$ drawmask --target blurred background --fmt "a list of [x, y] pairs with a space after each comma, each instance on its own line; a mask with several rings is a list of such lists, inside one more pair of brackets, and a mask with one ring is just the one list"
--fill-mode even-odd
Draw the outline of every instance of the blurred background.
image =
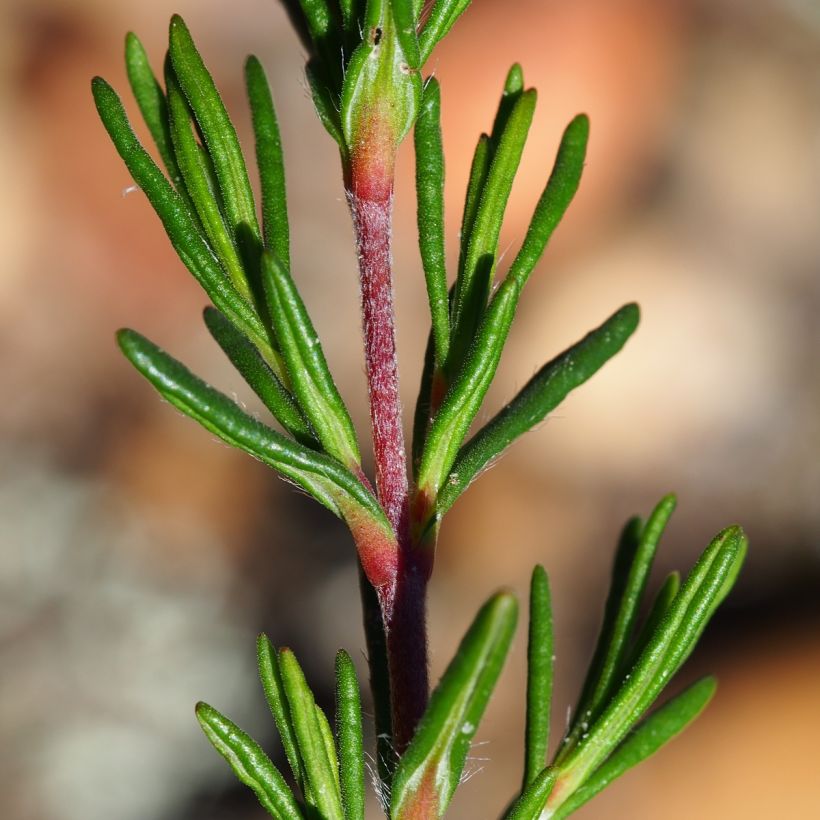
[[[454, 257], [464, 185], [475, 139], [490, 124], [506, 70], [517, 59], [541, 98], [501, 242], [514, 253], [548, 173], [562, 128], [581, 109], [592, 117], [591, 147], [581, 191], [531, 282], [485, 413], [488, 417], [543, 363], [629, 300], [641, 302], [643, 325], [623, 353], [469, 490], [445, 523], [430, 603], [433, 676], [438, 677], [481, 601], [502, 584], [524, 593], [533, 563], [544, 562], [551, 576], [557, 625], [557, 679], [553, 721], [559, 734], [595, 640], [615, 538], [623, 521], [674, 489], [680, 502], [658, 560], [657, 577], [690, 564], [719, 528], [740, 521], [751, 536], [751, 553], [739, 585], [679, 680], [714, 671], [721, 681], [716, 699], [693, 728], [590, 805], [579, 818], [817, 818], [820, 710], [820, 280], [820, 8], [814, 0], [477, 0], [430, 63], [442, 83], [450, 250]], [[305, 88], [301, 48], [274, 0], [105, 3], [98, 0], [5, 0], [0, 7], [0, 367], [0, 815], [6, 820], [256, 820], [264, 813], [208, 746], [193, 717], [194, 701], [207, 699], [280, 753], [254, 670], [254, 635], [261, 630], [296, 649], [324, 704], [331, 704], [332, 653], [344, 645], [364, 668], [352, 545], [341, 524], [249, 458], [226, 447], [163, 403], [117, 354], [113, 332], [133, 325], [257, 413], [262, 411], [211, 341], [198, 317], [206, 299], [174, 255], [143, 195], [136, 191], [95, 116], [87, 83], [100, 73], [125, 93], [122, 36], [135, 29], [159, 67], [170, 13], [184, 14], [238, 124], [244, 145], [251, 145], [240, 69], [246, 53], [258, 53], [270, 75], [286, 148], [294, 269], [363, 438], [368, 431], [351, 232], [334, 147], [315, 119]], [[470, 773], [451, 810], [453, 818], [496, 817], [520, 780], [525, 639], [521, 628], [496, 696], [478, 733]], [[398, 173], [395, 248], [403, 395], [412, 408], [428, 321], [415, 237], [411, 151], [405, 150]]]

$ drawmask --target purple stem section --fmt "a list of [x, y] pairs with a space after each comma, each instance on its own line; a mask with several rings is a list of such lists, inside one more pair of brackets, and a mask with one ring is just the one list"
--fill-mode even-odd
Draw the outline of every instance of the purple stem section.
[[426, 589], [429, 572], [423, 557], [414, 550], [409, 536], [408, 509], [409, 491], [397, 367], [393, 297], [391, 243], [392, 202], [393, 198], [391, 174], [357, 174], [354, 166], [348, 180], [348, 199], [355, 229], [359, 262], [365, 355], [375, 462], [377, 496], [395, 532], [399, 550], [397, 575], [393, 589], [380, 595], [385, 625], [391, 698], [393, 743], [398, 755], [406, 748], [426, 707], [429, 692], [426, 623]]

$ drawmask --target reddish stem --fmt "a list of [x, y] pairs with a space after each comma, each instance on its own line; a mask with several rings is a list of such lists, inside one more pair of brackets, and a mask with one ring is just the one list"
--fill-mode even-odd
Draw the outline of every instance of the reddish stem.
[[426, 621], [426, 590], [429, 573], [424, 556], [416, 553], [410, 540], [408, 518], [409, 489], [398, 380], [393, 299], [391, 244], [393, 185], [393, 165], [391, 152], [357, 151], [347, 169], [346, 186], [356, 236], [360, 274], [366, 370], [368, 384], [375, 464], [377, 496], [395, 532], [399, 549], [397, 573], [393, 590], [380, 590], [386, 635], [391, 698], [393, 743], [398, 754], [406, 748], [426, 707], [428, 696], [428, 675]]

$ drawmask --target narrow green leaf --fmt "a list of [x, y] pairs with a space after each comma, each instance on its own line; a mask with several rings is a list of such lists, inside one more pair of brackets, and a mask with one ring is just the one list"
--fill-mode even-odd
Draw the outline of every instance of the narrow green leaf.
[[279, 346], [287, 366], [292, 388], [309, 421], [327, 452], [353, 469], [359, 466], [360, 456], [353, 423], [331, 375], [317, 335], [304, 304], [288, 271], [274, 255], [266, 251], [262, 258], [262, 279], [268, 306]]
[[610, 698], [614, 690], [620, 683], [624, 660], [629, 651], [641, 603], [660, 539], [676, 506], [676, 498], [669, 494], [660, 501], [643, 527], [636, 526], [638, 519], [634, 519], [626, 525], [615, 557], [610, 588], [597, 644], [577, 706], [573, 723], [556, 760], [558, 764], [569, 755], [581, 737], [595, 721]]
[[629, 653], [622, 666], [621, 673], [626, 673], [631, 668], [666, 615], [671, 604], [677, 595], [680, 588], [680, 574], [675, 570], [669, 574], [656, 595], [649, 612], [634, 641]]
[[206, 307], [203, 315], [206, 326], [214, 339], [240, 374], [277, 420], [296, 440], [313, 449], [321, 448], [294, 398], [285, 388], [262, 358], [255, 346], [218, 311], [211, 307]]
[[220, 264], [200, 233], [192, 213], [136, 138], [117, 94], [104, 79], [97, 77], [92, 82], [92, 90], [99, 115], [117, 151], [125, 163], [135, 182], [148, 197], [181, 260], [202, 286], [216, 307], [224, 314], [254, 342], [280, 378], [282, 371], [268, 341], [267, 334], [256, 313], [226, 277]]
[[522, 66], [517, 63], [512, 65], [507, 74], [496, 114], [490, 134], [490, 140], [493, 152], [497, 149], [515, 105], [520, 98], [524, 90], [524, 80]]
[[311, 39], [317, 53], [322, 61], [324, 70], [335, 86], [340, 82], [342, 71], [342, 42], [339, 36], [340, 26], [331, 4], [325, 0], [299, 0]]
[[364, 820], [365, 812], [365, 783], [362, 715], [359, 688], [354, 665], [349, 655], [341, 649], [336, 655], [336, 723], [341, 779], [341, 792], [345, 820]]
[[282, 680], [278, 659], [278, 654], [265, 634], [260, 634], [257, 639], [257, 658], [259, 675], [267, 701], [277, 727], [288, 762], [298, 787], [304, 794], [306, 789], [304, 768], [297, 744], [290, 711]]
[[609, 702], [600, 717], [573, 751], [560, 765], [562, 774], [553, 796], [563, 803], [598, 768], [652, 704], [659, 694], [692, 651], [710, 618], [736, 578], [745, 555], [747, 540], [740, 527], [730, 527], [720, 533], [709, 545], [695, 565], [663, 620], [619, 690]]
[[538, 424], [563, 401], [570, 392], [584, 383], [621, 349], [636, 328], [639, 320], [638, 305], [630, 304], [620, 309], [601, 325], [563, 353], [543, 366], [516, 396], [461, 449], [446, 483], [439, 497], [439, 511], [444, 514], [466, 488], [489, 463], [501, 455], [512, 442]]
[[652, 755], [681, 732], [701, 713], [716, 692], [717, 683], [713, 677], [707, 677], [700, 680], [661, 707], [636, 727], [606, 761], [553, 813], [546, 816], [558, 820], [567, 817], [627, 771]]
[[317, 714], [316, 703], [302, 671], [292, 652], [288, 649], [281, 649], [279, 653], [279, 668], [290, 711], [295, 738], [303, 765], [306, 781], [309, 785], [310, 798], [305, 797], [320, 813], [324, 820], [343, 820], [343, 812], [338, 784], [338, 770], [334, 752], [333, 759], [329, 758], [323, 728]]
[[421, 68], [419, 45], [416, 30], [416, 19], [414, 9], [414, 0], [391, 0], [391, 5], [396, 31], [396, 35], [403, 53], [409, 70], [417, 71]]
[[[135, 331], [123, 330], [118, 333], [119, 344], [128, 359], [154, 386], [173, 405], [229, 444], [245, 451], [277, 470], [281, 474], [304, 489], [326, 507], [344, 519], [355, 532], [363, 527], [372, 527], [374, 533], [383, 533], [385, 540], [379, 546], [386, 549], [392, 542], [390, 525], [374, 496], [360, 481], [333, 458], [311, 450], [275, 431], [244, 413], [234, 402], [195, 376], [181, 364]], [[379, 587], [379, 582], [370, 575], [372, 582]]]
[[165, 77], [168, 96], [169, 119], [174, 149], [186, 190], [191, 198], [207, 237], [219, 260], [237, 290], [246, 299], [250, 301], [251, 294], [245, 271], [236, 246], [233, 234], [226, 225], [220, 207], [220, 196], [214, 185], [213, 174], [208, 155], [204, 153], [195, 136], [192, 127], [192, 113], [170, 65]]
[[157, 147], [159, 154], [174, 185], [178, 187], [182, 179], [174, 154], [168, 118], [167, 102], [164, 93], [151, 68], [147, 54], [142, 43], [132, 31], [126, 35], [125, 46], [125, 60], [129, 83], [144, 120]]
[[444, 227], [444, 163], [440, 117], [440, 90], [437, 81], [431, 77], [427, 82], [424, 90], [420, 112], [415, 125], [414, 138], [416, 162], [417, 216], [420, 249], [427, 287], [435, 346], [435, 358], [439, 368], [446, 360], [449, 347], [449, 306], [445, 252]]
[[488, 309], [476, 335], [476, 340], [458, 376], [448, 391], [428, 434], [419, 472], [418, 486], [429, 498], [436, 498], [448, 474], [466, 434], [479, 409], [496, 371], [515, 311], [520, 293], [515, 282], [510, 279], [499, 288]]
[[470, 3], [470, 0], [435, 0], [426, 23], [419, 34], [420, 65], [424, 65], [436, 44], [445, 36]]
[[436, 373], [433, 332], [431, 327], [428, 337], [423, 363], [419, 389], [414, 410], [411, 457], [413, 474], [413, 479], [417, 476], [421, 461], [428, 431], [433, 416], [431, 403], [433, 383]]
[[232, 722], [208, 704], [198, 703], [196, 709], [196, 716], [209, 741], [228, 762], [239, 779], [254, 791], [261, 804], [269, 814], [278, 820], [304, 820], [298, 804], [282, 776], [257, 743]]
[[339, 112], [334, 100], [333, 94], [322, 76], [321, 67], [316, 59], [312, 59], [305, 66], [306, 75], [316, 113], [325, 129], [339, 146], [343, 153], [347, 151]]
[[542, 772], [545, 765], [548, 746], [553, 682], [553, 657], [554, 649], [550, 589], [547, 575], [542, 565], [537, 565], [532, 574], [530, 592], [530, 615], [528, 640], [525, 749], [524, 791], [531, 785]]
[[[471, 742], [502, 668], [514, 633], [517, 616], [517, 604], [512, 594], [500, 593], [491, 598], [479, 612], [431, 697], [429, 705], [412, 741], [401, 759], [393, 779], [390, 817], [395, 820], [417, 817], [429, 818], [442, 816], [460, 780]], [[423, 814], [414, 813], [422, 806], [426, 808]]]
[[315, 716], [317, 725], [320, 731], [327, 759], [330, 765], [330, 770], [335, 782], [335, 788], [341, 801], [341, 784], [339, 766], [334, 736], [329, 721], [323, 710], [317, 705], [315, 705]]
[[273, 251], [286, 267], [290, 269], [289, 227], [287, 207], [284, 162], [279, 127], [269, 85], [262, 65], [255, 56], [250, 56], [245, 63], [245, 75], [247, 92], [252, 115], [261, 190], [263, 227], [265, 246]]
[[489, 135], [481, 134], [474, 150], [466, 192], [460, 234], [459, 276], [463, 275], [462, 273], [467, 251], [468, 242], [470, 238], [492, 158], [491, 144]]
[[585, 159], [589, 132], [589, 119], [583, 114], [575, 117], [564, 131], [551, 175], [535, 209], [525, 240], [510, 268], [508, 276], [518, 279], [523, 286], [542, 255], [551, 236], [570, 204], [579, 186]]
[[545, 805], [555, 784], [559, 770], [553, 767], [545, 767], [535, 775], [531, 783], [504, 816], [504, 820], [539, 820]]
[[458, 366], [473, 340], [476, 327], [485, 307], [495, 270], [501, 226], [514, 179], [521, 157], [534, 112], [537, 92], [531, 89], [520, 94], [512, 107], [497, 145], [493, 145], [492, 158], [475, 217], [467, 242], [465, 259], [457, 281], [452, 318], [450, 371]]
[[261, 240], [255, 205], [246, 167], [236, 132], [212, 78], [201, 57], [182, 18], [175, 14], [170, 23], [170, 55], [176, 76], [195, 116], [215, 168], [229, 225], [241, 249], [243, 240], [242, 231], [248, 231], [257, 242]]

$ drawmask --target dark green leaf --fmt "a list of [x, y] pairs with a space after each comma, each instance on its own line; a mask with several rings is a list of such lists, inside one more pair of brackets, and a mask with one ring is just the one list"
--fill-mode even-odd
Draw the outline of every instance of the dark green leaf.
[[345, 820], [364, 820], [365, 812], [365, 798], [363, 732], [359, 687], [354, 666], [348, 654], [342, 650], [336, 655], [336, 719], [341, 780], [341, 791]]
[[238, 253], [233, 234], [226, 225], [220, 207], [220, 195], [215, 186], [214, 175], [209, 156], [203, 151], [194, 134], [192, 127], [192, 113], [173, 73], [170, 69], [166, 74], [166, 83], [168, 94], [169, 119], [174, 149], [186, 189], [193, 203], [210, 244], [238, 292], [250, 301], [251, 293], [244, 268]]
[[319, 65], [314, 59], [306, 64], [306, 76], [310, 89], [312, 98], [317, 115], [326, 130], [344, 152], [345, 144], [339, 113], [335, 104], [333, 95], [322, 75]]
[[457, 281], [452, 317], [451, 343], [452, 347], [450, 370], [458, 366], [473, 340], [477, 324], [484, 311], [496, 267], [500, 231], [506, 207], [532, 119], [536, 102], [536, 92], [531, 89], [520, 94], [512, 106], [497, 144], [492, 140], [492, 158], [466, 245], [466, 256]]
[[355, 431], [348, 412], [332, 378], [317, 335], [304, 304], [288, 271], [274, 255], [266, 251], [262, 258], [262, 278], [268, 307], [278, 343], [287, 367], [292, 388], [309, 421], [327, 452], [353, 469], [359, 465], [360, 457]]
[[567, 817], [631, 768], [649, 757], [686, 728], [704, 709], [714, 694], [717, 685], [714, 678], [707, 677], [697, 682], [663, 706], [638, 725], [605, 762], [550, 816], [554, 820]]
[[665, 617], [620, 688], [607, 705], [600, 717], [560, 766], [562, 773], [556, 791], [564, 802], [601, 765], [634, 725], [648, 709], [693, 649], [716, 608], [728, 592], [737, 576], [745, 555], [747, 540], [740, 527], [730, 527], [720, 533], [703, 553], [672, 603]]
[[435, 499], [443, 485], [465, 436], [479, 409], [496, 371], [520, 295], [515, 281], [509, 280], [501, 286], [490, 304], [469, 354], [457, 378], [450, 388], [428, 434], [420, 469], [418, 483], [420, 490], [430, 498]]
[[319, 716], [313, 695], [293, 654], [289, 649], [281, 649], [279, 653], [279, 669], [283, 686], [287, 699], [295, 738], [303, 766], [307, 789], [306, 799], [318, 810], [324, 820], [344, 820], [339, 784], [338, 764], [331, 739], [330, 749], [327, 744], [327, 731], [323, 725], [324, 715]]
[[470, 3], [470, 0], [436, 0], [432, 8], [426, 23], [419, 35], [420, 65], [424, 65], [436, 44], [444, 37]]
[[531, 785], [542, 772], [545, 765], [548, 745], [553, 682], [553, 655], [554, 651], [550, 589], [547, 575], [542, 565], [537, 565], [532, 574], [530, 592], [530, 613], [527, 662], [527, 701], [526, 710], [524, 790]]
[[177, 79], [194, 113], [213, 163], [230, 227], [241, 248], [242, 230], [248, 231], [257, 241], [261, 240], [255, 205], [246, 167], [236, 132], [214, 83], [200, 55], [182, 18], [175, 14], [170, 24], [170, 55]]
[[660, 501], [643, 527], [639, 526], [639, 519], [634, 519], [626, 525], [615, 557], [610, 588], [598, 641], [576, 709], [575, 719], [555, 762], [565, 759], [600, 714], [624, 675], [623, 663], [629, 651], [641, 603], [660, 539], [676, 506], [676, 498], [669, 494]]
[[669, 574], [657, 594], [650, 610], [634, 641], [629, 654], [624, 663], [621, 671], [625, 673], [628, 669], [632, 667], [668, 611], [669, 607], [680, 589], [680, 574], [675, 570]]
[[251, 109], [256, 146], [256, 155], [261, 187], [263, 228], [266, 247], [273, 251], [286, 267], [290, 269], [289, 229], [283, 156], [279, 127], [270, 90], [263, 67], [256, 57], [252, 56], [246, 60], [245, 73], [247, 92]]
[[156, 145], [164, 165], [173, 183], [178, 186], [181, 181], [181, 177], [174, 153], [169, 124], [166, 98], [150, 66], [147, 54], [141, 42], [134, 33], [130, 32], [126, 35], [125, 48], [125, 57], [128, 80], [145, 122]]
[[556, 767], [545, 767], [535, 775], [531, 783], [504, 816], [504, 820], [539, 820], [544, 807], [554, 787], [559, 771]]
[[416, 19], [413, 7], [415, 0], [391, 0], [391, 7], [396, 31], [396, 35], [407, 64], [407, 68], [417, 72], [420, 68], [420, 56], [418, 40], [416, 33]]
[[637, 326], [640, 314], [637, 305], [631, 304], [622, 308], [600, 326], [563, 353], [542, 367], [513, 400], [477, 433], [460, 451], [446, 483], [439, 496], [439, 512], [444, 514], [464, 490], [491, 461], [496, 458], [516, 439], [539, 423], [563, 401], [570, 392], [585, 382], [612, 357], [619, 352]]
[[490, 135], [490, 140], [493, 152], [497, 149], [515, 105], [520, 98], [524, 90], [524, 80], [522, 67], [517, 63], [512, 65], [508, 72]]
[[416, 122], [414, 136], [416, 164], [417, 214], [420, 249], [427, 287], [435, 346], [435, 358], [439, 367], [446, 361], [449, 345], [449, 306], [445, 252], [444, 229], [444, 168], [440, 116], [440, 90], [436, 80], [432, 78], [427, 81], [422, 99], [422, 105]]
[[278, 376], [282, 375], [281, 365], [271, 348], [264, 328], [254, 310], [227, 279], [218, 261], [200, 233], [192, 213], [136, 138], [117, 94], [104, 80], [98, 77], [93, 80], [92, 89], [98, 112], [118, 152], [124, 161], [136, 184], [143, 190], [160, 218], [173, 246], [186, 266], [200, 283], [217, 308], [237, 327], [254, 342]]
[[261, 804], [272, 817], [283, 820], [304, 820], [298, 804], [282, 776], [257, 743], [227, 718], [207, 704], [199, 703], [196, 709], [196, 714], [203, 731], [216, 749], [228, 762], [241, 782], [249, 786], [255, 793]]
[[118, 334], [118, 341], [125, 355], [168, 401], [229, 444], [244, 450], [270, 466], [301, 487], [353, 527], [360, 526], [363, 518], [386, 537], [392, 532], [383, 512], [370, 491], [354, 476], [333, 458], [313, 451], [287, 438], [247, 415], [231, 400], [195, 376], [184, 366], [134, 331], [124, 330]]
[[540, 258], [553, 232], [564, 215], [578, 188], [584, 164], [589, 133], [589, 119], [583, 114], [574, 118], [567, 127], [563, 135], [552, 173], [535, 209], [525, 240], [510, 268], [509, 276], [520, 280], [524, 284]]
[[204, 310], [204, 319], [209, 332], [247, 383], [284, 428], [299, 441], [312, 449], [319, 449], [318, 443], [292, 395], [287, 391], [262, 358], [254, 345], [239, 331], [216, 309], [209, 307]]
[[[510, 594], [501, 593], [490, 599], [480, 610], [430, 699], [429, 705], [413, 739], [400, 761], [392, 783], [391, 819], [396, 820], [417, 817], [429, 818], [442, 816], [460, 780], [469, 747], [498, 678], [511, 642], [517, 618], [517, 603]], [[422, 805], [426, 813], [416, 814]]]
[[290, 711], [283, 684], [277, 654], [266, 635], [260, 634], [257, 640], [257, 658], [259, 675], [268, 704], [275, 721], [283, 747], [295, 780], [300, 790], [306, 794], [305, 773], [298, 747]]

